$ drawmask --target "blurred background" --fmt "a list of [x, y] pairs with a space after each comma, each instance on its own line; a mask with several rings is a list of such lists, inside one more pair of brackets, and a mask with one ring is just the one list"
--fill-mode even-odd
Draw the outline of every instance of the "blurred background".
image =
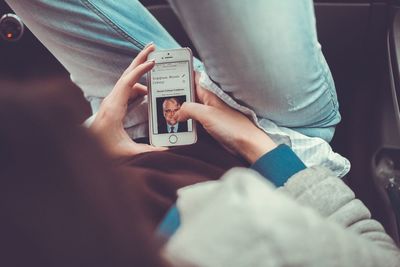
[[[25, 29], [23, 36], [19, 41], [11, 42], [0, 39], [0, 90], [5, 89], [9, 89], [23, 93], [26, 92], [50, 93], [55, 97], [62, 99], [69, 106], [71, 110], [77, 113], [80, 121], [82, 121], [91, 114], [90, 108], [79, 89], [70, 81], [68, 74], [62, 66], [32, 34], [28, 29]], [[0, 1], [0, 17], [5, 14], [13, 12], [4, 1]]]
[[[337, 130], [335, 137], [332, 143], [334, 150], [350, 159], [352, 166], [350, 174], [346, 177], [346, 181], [371, 210], [374, 218], [382, 222], [389, 233], [398, 241], [398, 221], [395, 214], [400, 208], [400, 189], [395, 179], [390, 185], [389, 179], [400, 164], [400, 146], [399, 115], [396, 109], [396, 93], [400, 83], [398, 66], [400, 51], [400, 19], [396, 20], [399, 16], [400, 1], [394, 0], [315, 0], [318, 34], [325, 55], [333, 73], [338, 92], [341, 113], [343, 119]], [[89, 106], [79, 89], [69, 79], [69, 75], [64, 69], [27, 29], [19, 42], [0, 41], [0, 90], [10, 89], [19, 92], [50, 93], [65, 103], [77, 116], [78, 123], [84, 121], [91, 113]], [[165, 0], [140, 0], [149, 9], [183, 46], [189, 46], [195, 51], [179, 22]], [[12, 12], [4, 1], [0, 1], [0, 16]]]

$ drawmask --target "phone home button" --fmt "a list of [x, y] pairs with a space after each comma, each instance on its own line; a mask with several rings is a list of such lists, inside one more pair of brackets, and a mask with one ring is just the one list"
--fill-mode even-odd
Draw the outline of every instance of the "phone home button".
[[174, 144], [178, 141], [178, 137], [175, 135], [171, 135], [169, 138], [169, 142], [172, 144]]

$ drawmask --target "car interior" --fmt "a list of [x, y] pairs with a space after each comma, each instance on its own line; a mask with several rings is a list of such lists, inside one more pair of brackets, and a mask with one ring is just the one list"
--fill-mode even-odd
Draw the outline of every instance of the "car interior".
[[[369, 208], [374, 218], [381, 222], [391, 237], [399, 244], [400, 222], [400, 49], [400, 0], [314, 0], [319, 40], [335, 81], [339, 99], [342, 122], [338, 125], [332, 143], [333, 149], [349, 159], [352, 165], [350, 173], [345, 177], [345, 182], [354, 190], [356, 194]], [[90, 108], [79, 89], [69, 79], [68, 74], [60, 64], [26, 28], [19, 38], [9, 38], [2, 22], [0, 28], [1, 35], [0, 42], [0, 88], [10, 87], [21, 92], [56, 92], [57, 97], [63, 98], [77, 116], [77, 123], [83, 122], [91, 113]], [[191, 47], [197, 57], [196, 51], [172, 10], [165, 0], [140, 0], [148, 9], [175, 38], [183, 46]], [[0, 16], [13, 13], [4, 1], [0, 1]]]

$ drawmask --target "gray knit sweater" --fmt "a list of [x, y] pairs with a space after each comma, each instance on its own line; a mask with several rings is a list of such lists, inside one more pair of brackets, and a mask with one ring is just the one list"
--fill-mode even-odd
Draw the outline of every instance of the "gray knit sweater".
[[292, 177], [283, 187], [277, 189], [257, 173], [251, 170], [236, 168], [226, 173], [221, 180], [203, 183], [180, 189], [177, 205], [180, 212], [182, 225], [166, 245], [164, 250], [166, 258], [175, 266], [341, 266], [364, 267], [373, 266], [388, 267], [400, 266], [400, 252], [379, 222], [371, 219], [370, 213], [363, 203], [357, 199], [350, 188], [328, 170], [320, 167], [305, 169]]

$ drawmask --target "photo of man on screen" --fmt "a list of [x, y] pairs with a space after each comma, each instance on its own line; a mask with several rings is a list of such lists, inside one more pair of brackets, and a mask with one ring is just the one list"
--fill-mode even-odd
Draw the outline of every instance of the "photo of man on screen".
[[163, 133], [173, 133], [186, 132], [188, 131], [188, 127], [187, 122], [178, 122], [174, 117], [176, 112], [180, 109], [181, 105], [181, 104], [178, 98], [172, 97], [168, 97], [170, 98], [165, 98], [162, 103], [162, 110], [163, 118], [159, 119], [158, 129], [158, 133], [162, 134]]

